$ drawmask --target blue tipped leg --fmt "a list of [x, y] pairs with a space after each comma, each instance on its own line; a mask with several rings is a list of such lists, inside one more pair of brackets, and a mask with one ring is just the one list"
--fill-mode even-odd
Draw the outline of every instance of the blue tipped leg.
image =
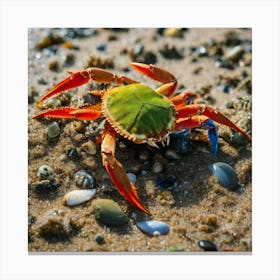
[[208, 136], [211, 146], [211, 150], [213, 155], [216, 156], [218, 148], [218, 133], [217, 128], [215, 124], [212, 120], [208, 119], [204, 124], [203, 122], [203, 128], [204, 126], [207, 130], [208, 128]]

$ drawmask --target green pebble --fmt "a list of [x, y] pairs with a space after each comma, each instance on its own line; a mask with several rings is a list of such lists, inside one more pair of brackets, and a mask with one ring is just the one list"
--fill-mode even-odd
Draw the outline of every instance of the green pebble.
[[117, 226], [122, 225], [128, 222], [128, 218], [120, 207], [115, 201], [108, 199], [97, 199], [92, 202], [93, 213], [96, 219], [100, 222], [109, 226]]
[[57, 122], [53, 122], [49, 125], [48, 125], [47, 129], [47, 133], [49, 138], [54, 138], [58, 136], [59, 136], [60, 132], [60, 128], [58, 123]]

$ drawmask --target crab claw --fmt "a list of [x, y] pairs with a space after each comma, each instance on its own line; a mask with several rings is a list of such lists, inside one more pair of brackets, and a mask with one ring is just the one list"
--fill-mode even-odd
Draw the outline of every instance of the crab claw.
[[106, 133], [102, 142], [101, 151], [102, 149], [102, 154], [103, 164], [112, 182], [115, 186], [120, 194], [129, 202], [136, 207], [145, 213], [151, 216], [151, 213], [144, 207], [140, 201], [137, 193], [136, 188], [131, 182], [128, 177], [121, 163], [117, 161], [114, 155], [115, 147], [115, 132], [111, 130]]
[[41, 98], [37, 104], [37, 108], [41, 108], [41, 105], [44, 100], [57, 94], [70, 89], [80, 86], [86, 83], [90, 80], [90, 76], [88, 74], [86, 70], [78, 72], [73, 73], [65, 79], [56, 85], [50, 90]]
[[82, 109], [70, 107], [61, 107], [63, 108], [58, 108], [47, 110], [36, 115], [32, 118], [38, 119], [37, 118], [45, 117], [62, 118], [71, 119], [84, 120], [84, 121], [88, 120], [92, 120], [96, 119], [101, 116], [102, 112], [90, 109], [91, 108], [82, 108]]
[[154, 80], [155, 80], [165, 84], [156, 90], [158, 93], [163, 94], [169, 97], [173, 94], [175, 90], [177, 85], [177, 81], [175, 77], [170, 73], [164, 69], [155, 65], [149, 64], [137, 63], [133, 62], [135, 63], [131, 63], [131, 66], [138, 71]]
[[184, 118], [189, 118], [193, 116], [199, 115], [207, 117], [212, 120], [221, 124], [225, 125], [242, 134], [246, 139], [250, 141], [251, 137], [247, 134], [230, 120], [224, 115], [211, 107], [204, 104], [194, 104], [192, 105], [188, 105], [177, 110], [177, 119]]

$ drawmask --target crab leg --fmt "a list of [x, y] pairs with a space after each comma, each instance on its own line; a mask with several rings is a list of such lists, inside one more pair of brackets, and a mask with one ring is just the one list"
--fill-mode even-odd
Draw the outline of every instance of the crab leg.
[[155, 65], [150, 64], [136, 63], [131, 63], [131, 66], [138, 71], [154, 80], [158, 81], [164, 84], [156, 90], [159, 93], [164, 95], [168, 97], [172, 96], [175, 91], [177, 85], [177, 81], [175, 77], [170, 73], [164, 69]]
[[72, 73], [74, 72], [69, 72], [70, 74], [67, 78], [62, 81], [49, 90], [39, 101], [37, 105], [38, 108], [42, 108], [41, 107], [42, 102], [46, 99], [62, 92], [85, 84], [89, 82], [89, 80], [93, 80], [97, 82], [104, 83], [110, 83], [117, 82], [118, 84], [122, 84], [135, 83], [135, 81], [125, 76], [121, 76], [119, 77], [115, 74], [103, 69], [93, 67], [78, 72]]
[[139, 209], [149, 215], [152, 214], [144, 207], [140, 201], [137, 193], [136, 188], [130, 181], [123, 167], [119, 161], [117, 161], [114, 155], [115, 151], [115, 138], [116, 134], [114, 130], [110, 129], [106, 133], [103, 139], [101, 147], [103, 164], [106, 170], [109, 175], [112, 182], [114, 184], [118, 191], [126, 200]]
[[221, 113], [209, 106], [204, 104], [194, 104], [192, 105], [188, 105], [177, 110], [177, 121], [181, 118], [188, 118], [197, 115], [201, 115], [205, 116], [214, 121], [227, 126], [240, 133], [248, 139], [246, 140], [251, 140], [251, 137]]
[[81, 108], [65, 107], [59, 108], [51, 109], [41, 112], [33, 117], [34, 118], [48, 117], [59, 118], [75, 119], [80, 120], [84, 120], [84, 121], [88, 120], [92, 120], [96, 119], [100, 117], [102, 113], [101, 111], [94, 110], [89, 107], [91, 106], [85, 108]]
[[170, 98], [170, 101], [175, 105], [177, 109], [182, 107], [186, 105], [193, 104], [193, 102], [197, 97], [198, 99], [198, 95], [194, 93], [188, 92], [183, 92], [175, 96]]
[[203, 115], [197, 115], [186, 119], [182, 119], [176, 123], [176, 125], [175, 129], [179, 131], [187, 129], [187, 130], [198, 127], [206, 128], [208, 131], [208, 138], [210, 142], [212, 150], [212, 155], [213, 153], [215, 157], [216, 156], [218, 148], [218, 134], [217, 129], [215, 124], [212, 120], [207, 117]]

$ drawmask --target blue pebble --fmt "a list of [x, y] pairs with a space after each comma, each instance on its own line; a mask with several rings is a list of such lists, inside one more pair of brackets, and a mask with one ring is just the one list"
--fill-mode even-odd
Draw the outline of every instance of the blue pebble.
[[97, 50], [102, 51], [106, 51], [107, 49], [107, 45], [106, 44], [102, 44], [98, 46], [97, 45]]
[[138, 228], [143, 231], [143, 232], [151, 235], [155, 235], [157, 233], [161, 235], [166, 234], [169, 230], [170, 228], [168, 224], [164, 222], [155, 220], [148, 220], [150, 221], [145, 221], [139, 222], [136, 224]]
[[241, 187], [238, 180], [236, 173], [232, 167], [228, 164], [223, 162], [216, 162], [216, 163], [209, 165], [209, 168], [214, 175], [218, 178], [220, 184], [224, 187], [231, 191], [236, 191], [240, 189]]

